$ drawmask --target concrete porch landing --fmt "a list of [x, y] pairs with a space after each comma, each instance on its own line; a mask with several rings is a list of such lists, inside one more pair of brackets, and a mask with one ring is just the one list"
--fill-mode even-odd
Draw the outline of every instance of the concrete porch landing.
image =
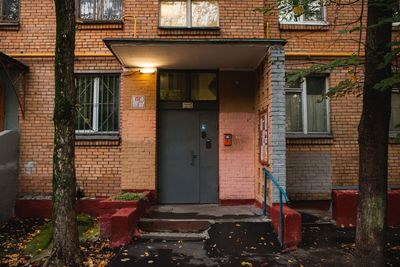
[[224, 206], [213, 204], [207, 204], [203, 205], [162, 205], [154, 206], [146, 216], [142, 220], [158, 219], [171, 220], [205, 220], [214, 222], [236, 222], [240, 221], [247, 222], [265, 222], [270, 221], [268, 217], [262, 216], [262, 210], [252, 205]]

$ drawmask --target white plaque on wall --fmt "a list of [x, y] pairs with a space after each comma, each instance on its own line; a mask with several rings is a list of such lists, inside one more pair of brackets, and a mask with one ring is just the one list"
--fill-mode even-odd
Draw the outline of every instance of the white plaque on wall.
[[145, 96], [132, 96], [132, 108], [135, 109], [144, 109], [145, 107]]

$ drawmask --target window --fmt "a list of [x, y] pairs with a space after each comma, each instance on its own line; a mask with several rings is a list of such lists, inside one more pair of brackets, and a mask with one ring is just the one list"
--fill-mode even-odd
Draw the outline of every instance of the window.
[[279, 19], [281, 23], [287, 23], [310, 24], [318, 24], [325, 23], [326, 19], [326, 14], [323, 0], [318, 0], [307, 2], [309, 1], [302, 1], [284, 0], [279, 2]]
[[161, 27], [170, 27], [193, 28], [210, 28], [219, 26], [219, 12], [218, 1], [214, 0], [160, 0], [159, 25]]
[[205, 72], [171, 71], [160, 72], [159, 80], [160, 100], [165, 101], [216, 101], [218, 88], [217, 76], [216, 72]]
[[393, 89], [391, 103], [391, 112], [390, 125], [389, 130], [391, 134], [396, 135], [400, 133], [400, 90], [398, 89]]
[[18, 22], [19, 18], [19, 0], [0, 0], [0, 23], [14, 22]]
[[321, 76], [311, 76], [304, 78], [304, 82], [296, 82], [286, 85], [286, 129], [288, 133], [301, 133], [305, 134], [314, 133], [325, 134], [330, 132], [329, 125], [329, 117], [328, 100], [323, 97], [327, 90], [327, 81], [325, 77]]
[[119, 126], [119, 75], [78, 75], [75, 79], [77, 90], [77, 133], [113, 133], [118, 132]]
[[122, 20], [123, 14], [122, 0], [77, 0], [79, 9], [77, 8], [78, 12], [77, 17], [83, 20], [106, 21], [115, 21]]

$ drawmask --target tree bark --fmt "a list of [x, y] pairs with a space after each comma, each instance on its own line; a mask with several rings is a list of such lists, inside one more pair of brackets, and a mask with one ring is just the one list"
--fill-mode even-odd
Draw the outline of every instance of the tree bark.
[[76, 200], [75, 193], [76, 188], [74, 143], [75, 139], [75, 118], [76, 92], [74, 80], [74, 61], [75, 39], [75, 0], [55, 0], [56, 20], [55, 77], [55, 91], [54, 126], [53, 178], [53, 221], [54, 227], [52, 252], [47, 263], [48, 266], [81, 266], [81, 261], [79, 247], [75, 203]]
[[357, 218], [356, 241], [357, 266], [384, 266], [384, 262], [386, 222], [387, 182], [389, 126], [391, 107], [391, 89], [381, 90], [373, 88], [377, 83], [391, 76], [391, 68], [390, 64], [383, 68], [378, 67], [384, 60], [384, 56], [392, 51], [389, 45], [392, 37], [392, 26], [391, 22], [382, 23], [386, 19], [391, 18], [394, 5], [390, 5], [391, 0], [370, 0], [368, 6], [365, 64], [365, 79], [363, 97], [363, 109], [359, 127], [359, 135], [358, 139], [359, 147], [359, 198]]

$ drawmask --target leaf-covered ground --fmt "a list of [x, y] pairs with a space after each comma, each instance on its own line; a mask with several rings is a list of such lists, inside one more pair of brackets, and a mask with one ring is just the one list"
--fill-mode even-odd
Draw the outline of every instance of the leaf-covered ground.
[[[36, 219], [27, 219], [23, 220], [14, 219], [0, 224], [0, 266], [41, 266], [49, 252], [49, 248], [44, 250], [37, 248], [32, 249], [32, 243], [37, 242], [39, 237], [39, 243], [42, 242], [46, 243], [47, 238], [44, 232], [49, 231], [47, 225], [49, 224], [49, 220]], [[99, 240], [96, 236], [96, 227], [88, 229], [81, 234], [80, 249], [82, 253], [84, 266], [107, 266], [108, 262], [114, 255], [114, 250], [110, 247], [110, 243], [106, 240]]]

